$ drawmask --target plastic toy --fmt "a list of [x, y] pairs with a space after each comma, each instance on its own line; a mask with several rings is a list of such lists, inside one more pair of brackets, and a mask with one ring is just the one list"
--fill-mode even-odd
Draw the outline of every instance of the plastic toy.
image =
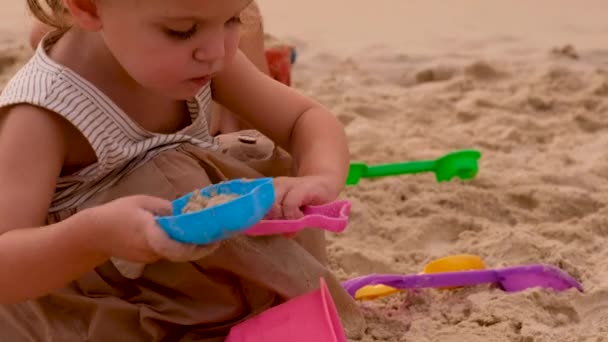
[[365, 286], [381, 284], [397, 289], [434, 288], [477, 285], [487, 283], [495, 283], [507, 292], [516, 292], [535, 287], [549, 288], [557, 291], [561, 291], [573, 288], [583, 292], [582, 285], [564, 272], [557, 268], [547, 265], [539, 264], [496, 269], [463, 271], [413, 275], [372, 275], [356, 278], [343, 283], [344, 288], [354, 297], [359, 289]]
[[[432, 261], [425, 266], [422, 274], [438, 273], [456, 271], [472, 270], [485, 269], [486, 267], [484, 263], [480, 257], [473, 255], [462, 254], [448, 256]], [[368, 285], [363, 287], [356, 291], [355, 295], [355, 299], [360, 300], [372, 300], [394, 294], [402, 290], [380, 284], [378, 285]]]
[[196, 212], [180, 214], [194, 193], [191, 193], [178, 199], [173, 202], [173, 216], [158, 217], [157, 222], [172, 238], [180, 242], [198, 244], [206, 244], [226, 239], [239, 233], [252, 236], [296, 233], [305, 228], [318, 228], [337, 233], [343, 232], [348, 223], [351, 206], [350, 201], [338, 201], [320, 206], [307, 206], [303, 208], [304, 216], [297, 220], [263, 220], [264, 216], [268, 213], [274, 202], [275, 194], [272, 178], [264, 178], [256, 180], [235, 180], [210, 186], [200, 191], [206, 197], [224, 194], [237, 195], [238, 197], [225, 203], [210, 207]]
[[452, 255], [437, 259], [430, 262], [425, 266], [422, 273], [424, 274], [439, 273], [454, 271], [474, 270], [485, 269], [486, 265], [479, 256], [466, 254], [462, 254], [458, 255]]
[[156, 217], [156, 221], [167, 233], [172, 238], [183, 243], [206, 244], [225, 239], [244, 231], [258, 223], [269, 211], [275, 202], [275, 192], [272, 178], [262, 178], [254, 180], [235, 180], [212, 185], [200, 191], [202, 195], [208, 197], [224, 194], [237, 195], [238, 197], [230, 201], [195, 212], [182, 214], [183, 209], [190, 199], [193, 193], [188, 194], [178, 199], [173, 202], [173, 216]]
[[342, 232], [346, 228], [351, 207], [351, 203], [347, 201], [338, 201], [320, 206], [308, 206], [303, 208], [303, 212], [305, 216], [297, 220], [263, 220], [251, 228], [248, 229], [243, 233], [250, 236], [296, 233], [302, 229], [311, 227], [324, 229], [333, 232], [338, 233]]
[[297, 54], [295, 47], [285, 44], [274, 44], [271, 46], [267, 46], [265, 50], [265, 55], [271, 77], [276, 80], [290, 87], [292, 83], [291, 74], [292, 65], [296, 62]]
[[347, 180], [347, 185], [354, 185], [358, 184], [361, 178], [373, 178], [407, 174], [414, 174], [426, 172], [434, 172], [438, 182], [448, 181], [457, 176], [463, 180], [468, 180], [473, 178], [477, 175], [478, 169], [478, 160], [481, 156], [481, 152], [474, 150], [462, 150], [450, 153], [438, 159], [374, 165], [372, 166], [363, 163], [355, 162], [351, 163]]
[[319, 290], [300, 296], [280, 305], [265, 311], [260, 314], [233, 327], [225, 341], [230, 342], [310, 342], [314, 341], [325, 342], [347, 342], [336, 308], [325, 281], [321, 278]]

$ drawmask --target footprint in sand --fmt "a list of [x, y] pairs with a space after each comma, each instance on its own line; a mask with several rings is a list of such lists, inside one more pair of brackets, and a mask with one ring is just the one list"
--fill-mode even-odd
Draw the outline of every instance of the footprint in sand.
[[532, 210], [536, 209], [539, 205], [538, 200], [534, 196], [534, 190], [529, 190], [525, 192], [521, 192], [511, 193], [507, 194], [507, 200], [514, 204], [516, 206], [522, 209], [527, 210]]
[[357, 103], [351, 106], [350, 105], [350, 110], [357, 116], [363, 117], [369, 119], [380, 119], [394, 113], [398, 112], [397, 108], [395, 108], [387, 104], [377, 101], [366, 101], [365, 102]]
[[580, 319], [587, 321], [608, 321], [608, 290], [601, 290], [596, 292], [592, 293], [587, 296], [581, 298], [575, 303], [580, 312]]
[[345, 111], [341, 111], [336, 114], [337, 117], [344, 126], [347, 126], [353, 121], [357, 118], [357, 115], [351, 112]]
[[493, 80], [498, 79], [505, 75], [504, 72], [499, 71], [496, 67], [485, 61], [477, 61], [471, 64], [470, 64], [464, 68], [464, 74], [474, 79], [481, 80]]
[[589, 216], [585, 218], [584, 224], [585, 228], [589, 230], [593, 235], [599, 238], [604, 238], [608, 237], [608, 211], [604, 208], [593, 215], [589, 215]]
[[470, 111], [464, 110], [460, 110], [462, 111], [458, 111], [456, 115], [459, 122], [464, 123], [470, 123], [476, 121], [481, 116], [479, 115], [481, 114]]
[[581, 130], [588, 133], [595, 133], [608, 127], [608, 123], [601, 122], [597, 119], [597, 115], [594, 115], [586, 113], [584, 114], [579, 114], [574, 117], [574, 121]]
[[540, 112], [546, 112], [551, 110], [554, 108], [554, 104], [552, 99], [546, 98], [542, 96], [536, 95], [530, 95], [527, 99], [527, 105], [528, 105], [534, 110]]
[[[604, 206], [601, 202], [593, 197], [585, 189], [581, 189], [561, 185], [533, 186], [535, 187], [524, 186], [512, 189], [503, 195], [502, 199], [507, 207], [514, 207], [526, 211], [519, 214], [518, 218], [527, 218], [527, 222], [545, 222], [558, 223], [568, 221], [574, 219], [580, 219], [595, 213]], [[533, 217], [529, 217], [526, 213], [533, 213]]]
[[334, 257], [337, 264], [343, 271], [349, 274], [360, 274], [383, 273], [395, 273], [395, 270], [386, 263], [379, 260], [373, 260], [370, 256], [362, 254], [361, 252], [350, 250], [344, 250], [335, 254]]
[[468, 188], [463, 188], [460, 192], [436, 196], [435, 203], [445, 211], [448, 210], [461, 215], [467, 215], [484, 218], [493, 222], [511, 225], [515, 225], [518, 221], [511, 211], [496, 194], [478, 189]]
[[603, 207], [603, 204], [594, 198], [586, 192], [572, 189], [547, 189], [539, 193], [541, 203], [543, 203], [542, 210], [547, 217], [547, 222], [561, 222], [576, 218], [582, 218], [596, 212]]
[[542, 308], [552, 319], [554, 325], [561, 326], [581, 323], [581, 318], [574, 305], [572, 302], [558, 297], [552, 296], [545, 292], [538, 291], [531, 293], [530, 298], [535, 304], [538, 307]]
[[441, 65], [434, 67], [428, 68], [418, 71], [415, 75], [415, 80], [417, 84], [422, 84], [426, 83], [435, 82], [447, 81], [453, 78], [456, 73], [456, 69], [452, 67], [448, 66]]
[[465, 232], [470, 232], [477, 233], [483, 230], [483, 226], [471, 218], [468, 219], [459, 215], [447, 215], [443, 214], [434, 216], [425, 222], [424, 226], [419, 229], [420, 234], [417, 240], [424, 245], [442, 243], [454, 243], [461, 239], [461, 234]]
[[569, 44], [551, 49], [551, 55], [558, 57], [561, 57], [570, 59], [574, 60], [578, 60], [580, 57], [574, 46], [573, 46]]
[[586, 89], [588, 81], [583, 80], [580, 73], [562, 66], [552, 66], [535, 82], [540, 88], [553, 93], [572, 95], [580, 92]]
[[608, 96], [608, 81], [603, 81], [592, 90], [593, 95], [604, 97]]

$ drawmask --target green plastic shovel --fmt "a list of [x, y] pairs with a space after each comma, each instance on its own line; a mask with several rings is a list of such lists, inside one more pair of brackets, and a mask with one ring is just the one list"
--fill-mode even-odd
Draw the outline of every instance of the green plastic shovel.
[[476, 150], [462, 150], [452, 152], [436, 160], [430, 160], [383, 164], [368, 166], [367, 164], [355, 162], [351, 163], [346, 185], [354, 185], [358, 184], [361, 178], [373, 178], [407, 174], [414, 174], [426, 172], [434, 172], [438, 182], [448, 181], [457, 176], [463, 180], [468, 180], [474, 178], [478, 171], [478, 160], [481, 156], [480, 152]]

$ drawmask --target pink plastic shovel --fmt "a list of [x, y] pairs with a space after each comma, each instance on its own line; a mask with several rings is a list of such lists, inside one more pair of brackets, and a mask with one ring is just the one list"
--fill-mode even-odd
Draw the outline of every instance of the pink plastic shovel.
[[333, 301], [324, 279], [320, 279], [320, 289], [295, 298], [285, 303], [270, 309], [248, 320], [233, 327], [225, 341], [230, 342], [347, 342], [346, 337]]
[[351, 207], [351, 203], [347, 201], [336, 201], [334, 202], [320, 206], [308, 206], [303, 209], [304, 216], [297, 220], [263, 220], [251, 228], [243, 233], [250, 236], [273, 235], [295, 233], [306, 228], [318, 228], [337, 233], [344, 231], [347, 225]]

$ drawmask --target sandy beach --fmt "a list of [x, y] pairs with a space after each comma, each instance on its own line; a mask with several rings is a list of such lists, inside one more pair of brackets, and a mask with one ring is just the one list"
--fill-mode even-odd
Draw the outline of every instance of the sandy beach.
[[[360, 304], [368, 323], [362, 341], [458, 341], [479, 342], [508, 341], [525, 342], [608, 341], [608, 127], [608, 3], [604, 0], [579, 2], [560, 0], [514, 1], [366, 0], [302, 1], [260, 0], [268, 32], [297, 46], [299, 58], [293, 72], [294, 86], [332, 109], [346, 126], [353, 158], [370, 164], [434, 158], [458, 149], [471, 148], [481, 151], [480, 171], [475, 181], [439, 183], [429, 174], [363, 181], [343, 194], [354, 204], [348, 231], [330, 238], [331, 267], [343, 280], [372, 273], [419, 273], [430, 260], [448, 255], [465, 253], [479, 255], [490, 268], [542, 263], [559, 267], [584, 284], [584, 294], [573, 290], [560, 293], [537, 289], [512, 294], [487, 286], [453, 290], [412, 291]], [[5, 0], [0, 8], [0, 88], [31, 53], [25, 37], [29, 23], [21, 0]]]

